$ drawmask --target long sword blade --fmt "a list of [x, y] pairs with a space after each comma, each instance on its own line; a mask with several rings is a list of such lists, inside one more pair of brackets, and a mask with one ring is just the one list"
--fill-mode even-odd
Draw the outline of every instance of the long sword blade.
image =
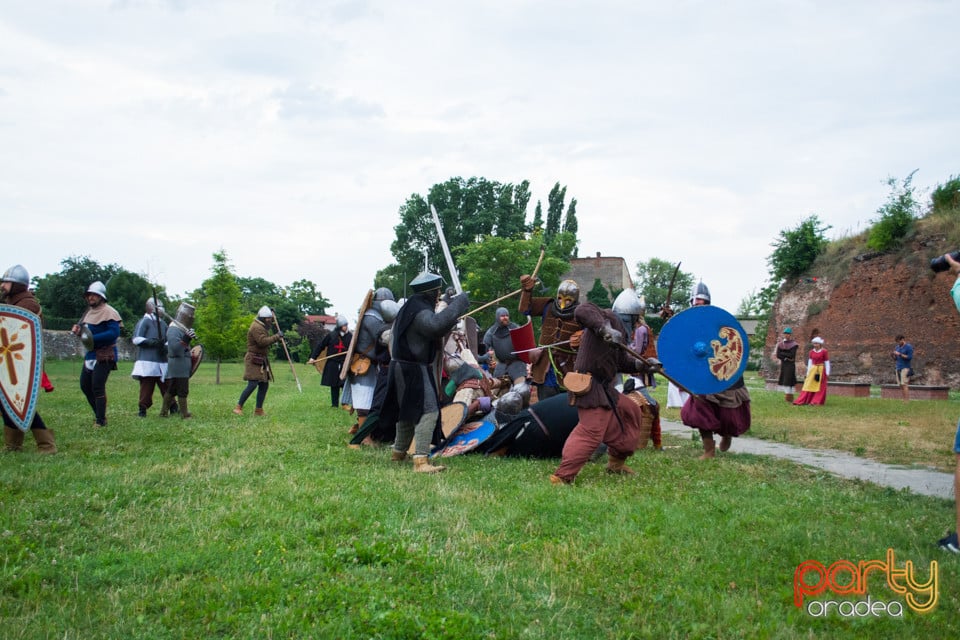
[[457, 293], [462, 293], [463, 290], [451, 255], [446, 241], [438, 214], [434, 206], [430, 203], [430, 208], [434, 223], [436, 227], [440, 242], [451, 277], [454, 286]]

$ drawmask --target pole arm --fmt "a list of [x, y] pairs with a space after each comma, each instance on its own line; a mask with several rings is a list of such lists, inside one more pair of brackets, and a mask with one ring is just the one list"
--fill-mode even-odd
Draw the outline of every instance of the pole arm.
[[[693, 396], [699, 395], [691, 392], [687, 388], [665, 372], [663, 370], [661, 364], [661, 368], [655, 372], [661, 375], [676, 386], [681, 390]], [[651, 366], [651, 361], [633, 350], [628, 346], [622, 343], [617, 342], [616, 344], [623, 350], [647, 365]]]
[[[292, 362], [292, 360], [285, 341], [281, 333], [280, 340], [292, 372], [294, 376], [299, 392], [302, 393], [302, 387]], [[277, 330], [280, 331], [279, 323], [275, 313], [271, 308], [271, 313]]]

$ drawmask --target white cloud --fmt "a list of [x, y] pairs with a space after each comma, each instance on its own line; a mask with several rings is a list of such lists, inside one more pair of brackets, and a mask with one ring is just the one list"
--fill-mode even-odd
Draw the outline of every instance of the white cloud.
[[340, 312], [351, 313], [389, 256], [398, 209], [408, 196], [454, 176], [531, 182], [536, 204], [558, 180], [577, 201], [582, 255], [623, 255], [630, 267], [653, 256], [677, 262], [710, 284], [716, 303], [732, 310], [767, 278], [766, 259], [778, 234], [814, 212], [838, 234], [861, 230], [887, 196], [886, 177], [903, 177], [918, 167], [915, 184], [932, 186], [958, 173], [953, 141], [960, 139], [958, 92], [952, 80], [960, 46], [952, 33], [960, 8], [949, 2], [621, 2], [498, 1], [479, 3], [284, 0], [276, 3], [43, 1], [3, 4], [0, 33], [0, 209], [23, 241], [5, 257], [37, 274], [59, 271], [59, 260], [77, 254], [154, 275], [174, 293], [193, 289], [208, 275], [213, 252], [225, 248], [239, 275], [263, 277], [282, 285], [308, 277]]

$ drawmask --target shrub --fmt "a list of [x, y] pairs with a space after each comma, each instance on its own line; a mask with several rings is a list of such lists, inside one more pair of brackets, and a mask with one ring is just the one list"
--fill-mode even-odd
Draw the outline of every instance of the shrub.
[[931, 195], [931, 207], [933, 213], [939, 213], [960, 207], [960, 177], [955, 176], [951, 176], [949, 180], [943, 184], [937, 186], [933, 191]]
[[824, 234], [831, 227], [822, 225], [817, 215], [811, 215], [794, 229], [781, 231], [779, 239], [773, 243], [774, 250], [767, 262], [770, 267], [771, 283], [779, 285], [782, 280], [800, 276], [812, 265], [817, 256], [823, 252], [829, 243]]
[[901, 245], [911, 231], [919, 209], [919, 204], [915, 198], [912, 180], [916, 170], [907, 175], [899, 187], [895, 178], [888, 178], [887, 183], [891, 189], [887, 202], [877, 210], [879, 217], [875, 220], [868, 234], [867, 247], [876, 251], [886, 251]]

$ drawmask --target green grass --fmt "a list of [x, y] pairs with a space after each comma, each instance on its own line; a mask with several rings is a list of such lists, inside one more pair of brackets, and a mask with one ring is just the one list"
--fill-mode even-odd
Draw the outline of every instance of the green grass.
[[[298, 368], [304, 391], [299, 394], [288, 369], [279, 366], [266, 403], [267, 418], [237, 417], [230, 412], [242, 387], [239, 364], [224, 365], [222, 386], [213, 384], [213, 366], [203, 365], [191, 384], [192, 421], [136, 416], [136, 387], [127, 362], [109, 380], [108, 428], [96, 430], [77, 385], [79, 362], [47, 363], [58, 390], [41, 398], [41, 414], [56, 431], [59, 455], [38, 456], [28, 435], [26, 453], [0, 456], [0, 636], [7, 638], [858, 638], [946, 637], [960, 626], [960, 559], [939, 552], [933, 543], [953, 520], [953, 503], [840, 479], [786, 462], [739, 454], [701, 463], [694, 442], [675, 438], [666, 452], [640, 451], [631, 462], [637, 478], [606, 476], [602, 464], [588, 464], [573, 487], [554, 487], [547, 480], [557, 461], [491, 459], [469, 455], [450, 459], [448, 473], [432, 476], [412, 473], [409, 465], [390, 464], [387, 450], [345, 448], [349, 415], [329, 408], [329, 396], [312, 367]], [[793, 605], [793, 572], [802, 561], [882, 560], [890, 547], [925, 579], [932, 560], [939, 561], [939, 605], [927, 616], [906, 611], [903, 619], [816, 619]], [[874, 600], [905, 601], [872, 575], [869, 593]], [[755, 392], [755, 422], [764, 422], [762, 393]]]
[[[782, 392], [764, 390], [765, 382], [755, 372], [745, 376], [751, 395], [752, 426], [748, 436], [817, 449], [835, 449], [889, 464], [927, 467], [952, 474], [956, 466], [956, 455], [951, 451], [960, 409], [960, 395], [952, 391], [949, 401], [913, 401], [905, 403], [898, 399], [862, 398], [829, 396], [824, 406], [795, 406], [785, 402]], [[662, 412], [665, 418], [679, 422], [679, 409], [669, 409]], [[666, 396], [665, 385], [661, 385], [654, 394], [665, 404]]]

